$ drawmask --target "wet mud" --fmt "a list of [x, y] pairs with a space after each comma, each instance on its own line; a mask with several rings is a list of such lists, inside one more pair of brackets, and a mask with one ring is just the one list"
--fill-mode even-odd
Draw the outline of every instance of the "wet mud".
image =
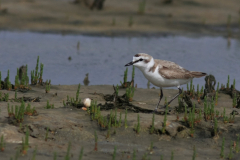
[[[21, 123], [11, 123], [11, 118], [9, 118], [7, 109], [8, 103], [11, 105], [19, 105], [22, 103], [13, 101], [5, 102], [0, 102], [1, 109], [0, 128], [0, 135], [4, 135], [4, 140], [6, 144], [4, 152], [0, 153], [3, 160], [12, 158], [21, 149], [22, 138], [25, 137], [26, 131], [29, 130], [29, 148], [26, 155], [19, 155], [19, 159], [31, 159], [37, 146], [36, 159], [53, 159], [55, 151], [57, 154], [57, 159], [63, 159], [67, 153], [68, 142], [71, 142], [71, 159], [78, 159], [81, 148], [84, 147], [83, 159], [112, 159], [115, 145], [116, 147], [116, 159], [132, 159], [134, 149], [136, 154], [136, 159], [141, 159], [145, 158], [158, 159], [163, 155], [163, 159], [169, 159], [173, 150], [175, 159], [183, 160], [192, 158], [193, 154], [193, 147], [195, 146], [197, 155], [197, 159], [219, 159], [221, 150], [222, 138], [225, 137], [225, 148], [224, 152], [227, 157], [230, 151], [230, 147], [233, 147], [233, 153], [235, 160], [240, 155], [234, 150], [236, 146], [232, 146], [232, 142], [237, 141], [237, 136], [240, 132], [240, 116], [236, 114], [234, 120], [226, 123], [219, 113], [218, 119], [217, 136], [214, 132], [214, 120], [208, 119], [204, 119], [203, 113], [201, 120], [196, 122], [193, 135], [189, 122], [184, 120], [185, 114], [176, 110], [179, 106], [178, 100], [174, 100], [170, 105], [168, 111], [165, 131], [163, 134], [163, 125], [165, 113], [165, 109], [159, 111], [155, 114], [154, 129], [151, 133], [153, 110], [159, 98], [159, 89], [146, 89], [136, 88], [134, 97], [132, 102], [127, 102], [124, 97], [125, 92], [124, 88], [120, 88], [116, 104], [112, 98], [114, 91], [113, 87], [109, 85], [89, 86], [81, 86], [79, 95], [79, 99], [89, 98], [96, 102], [96, 106], [100, 108], [101, 116], [105, 119], [109, 120], [111, 113], [115, 116], [116, 112], [116, 123], [121, 125], [116, 126], [112, 126], [110, 130], [106, 127], [101, 126], [98, 120], [93, 118], [90, 112], [82, 110], [80, 103], [76, 107], [67, 103], [63, 106], [63, 100], [67, 101], [67, 96], [75, 98], [78, 86], [74, 85], [67, 86], [61, 85], [52, 85], [50, 92], [46, 94], [44, 86], [31, 86], [32, 90], [25, 93], [18, 92], [17, 98], [26, 97], [33, 99], [39, 96], [40, 102], [25, 101], [35, 107], [38, 115], [34, 116], [24, 115], [24, 119]], [[232, 107], [232, 98], [227, 94], [223, 93], [219, 93], [218, 103], [214, 109], [222, 113], [225, 107], [226, 116], [230, 116], [233, 111], [239, 112], [239, 109]], [[197, 99], [190, 98], [191, 102], [195, 105], [195, 116], [198, 117], [198, 112], [204, 108], [203, 102], [199, 104]], [[163, 94], [170, 100], [179, 91], [168, 89]], [[15, 91], [0, 90], [4, 93], [8, 93], [11, 100], [15, 95]], [[97, 151], [95, 151], [95, 130], [98, 136]], [[54, 104], [54, 109], [45, 109], [47, 103], [48, 99], [50, 105]], [[139, 133], [136, 132], [136, 127], [139, 121], [140, 127]], [[125, 124], [125, 116], [127, 110], [127, 128]], [[191, 112], [192, 108], [188, 106], [187, 113]], [[164, 106], [164, 101], [161, 101], [160, 107]], [[208, 98], [208, 102], [211, 103], [211, 98]], [[48, 137], [45, 136], [48, 131]], [[150, 146], [153, 141], [153, 147]]]

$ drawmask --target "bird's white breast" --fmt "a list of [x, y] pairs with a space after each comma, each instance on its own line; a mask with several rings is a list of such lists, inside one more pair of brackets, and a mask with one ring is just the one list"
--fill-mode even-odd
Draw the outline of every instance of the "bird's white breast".
[[150, 68], [140, 69], [143, 73], [143, 74], [147, 80], [148, 79], [153, 85], [155, 85], [159, 87], [167, 87], [180, 86], [180, 85], [188, 83], [191, 79], [167, 79], [161, 76], [161, 74], [159, 74], [158, 69], [159, 71], [159, 66], [157, 66], [155, 70], [153, 71], [155, 72], [150, 71], [149, 72]]

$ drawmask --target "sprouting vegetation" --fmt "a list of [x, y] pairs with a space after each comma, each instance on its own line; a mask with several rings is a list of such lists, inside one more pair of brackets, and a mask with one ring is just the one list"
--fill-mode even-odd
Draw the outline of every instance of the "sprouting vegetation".
[[224, 147], [225, 143], [225, 138], [223, 136], [221, 148], [220, 157], [223, 158], [225, 157], [224, 152], [225, 145]]
[[83, 155], [84, 147], [82, 147], [80, 153], [78, 160], [82, 160]]
[[139, 2], [138, 11], [139, 14], [144, 14], [145, 13], [146, 1], [147, 0], [141, 0], [143, 1]]
[[40, 67], [40, 73], [39, 70], [39, 55], [37, 59], [37, 63], [34, 71], [33, 69], [31, 72], [31, 84], [34, 85], [40, 84], [41, 86], [43, 83], [43, 78], [42, 80], [43, 72], [43, 68], [44, 66], [41, 62]]
[[75, 106], [76, 107], [81, 106], [81, 99], [79, 97], [80, 90], [81, 86], [80, 83], [79, 83], [76, 94], [76, 98], [75, 100], [72, 96], [71, 99], [68, 95], [67, 97], [67, 101], [66, 104], [68, 105]]
[[45, 138], [45, 140], [46, 142], [48, 138], [49, 128], [49, 127], [47, 127]]
[[54, 104], [49, 104], [49, 100], [47, 100], [47, 106], [46, 104], [45, 109], [53, 109], [54, 108]]
[[116, 158], [116, 146], [114, 146], [114, 150], [112, 158], [112, 160], [115, 160]]
[[4, 141], [4, 135], [2, 135], [1, 138], [0, 146], [0, 150], [3, 152], [5, 149], [6, 143]]
[[126, 100], [131, 102], [133, 99], [135, 88], [133, 86], [129, 86], [126, 90]]
[[48, 92], [49, 94], [50, 88], [50, 84], [46, 84], [45, 90], [47, 94]]
[[24, 155], [27, 154], [27, 151], [29, 147], [29, 130], [28, 127], [25, 134], [25, 138], [22, 138], [22, 149], [21, 150]]
[[29, 103], [26, 108], [25, 106], [25, 102], [23, 100], [23, 98], [20, 106], [16, 105], [15, 106], [15, 110], [14, 112], [13, 106], [12, 104], [11, 108], [8, 102], [8, 113], [9, 117], [13, 117], [16, 121], [18, 123], [19, 123], [23, 122], [24, 118], [24, 115], [27, 115], [32, 116], [37, 115], [37, 112], [33, 106], [33, 109]]
[[131, 16], [129, 18], [128, 25], [130, 28], [133, 24], [133, 17]]
[[153, 112], [152, 123], [150, 130], [151, 135], [153, 133], [155, 128], [154, 127], [155, 115]]
[[70, 160], [70, 155], [71, 157], [70, 153], [71, 147], [71, 142], [69, 142], [68, 145], [67, 152], [64, 158], [64, 160]]

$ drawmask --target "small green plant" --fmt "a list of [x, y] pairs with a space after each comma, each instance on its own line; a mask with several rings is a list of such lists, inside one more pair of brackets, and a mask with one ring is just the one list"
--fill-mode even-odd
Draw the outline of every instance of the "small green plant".
[[135, 66], [133, 66], [132, 71], [132, 82], [134, 82], [135, 74]]
[[58, 159], [57, 158], [57, 154], [58, 153], [54, 152], [54, 160]]
[[218, 103], [218, 92], [216, 92], [215, 97], [215, 105], [219, 104]]
[[161, 155], [160, 158], [160, 160], [163, 160], [163, 155]]
[[[124, 72], [124, 84], [123, 82], [124, 86], [127, 82], [128, 69], [127, 67], [126, 70]], [[125, 87], [127, 87], [126, 85]]]
[[190, 92], [189, 87], [189, 83], [187, 83], [187, 93], [189, 93]]
[[223, 137], [222, 141], [221, 150], [220, 157], [223, 158], [225, 157], [224, 152], [225, 145], [224, 147], [225, 143], [225, 138]]
[[98, 149], [98, 137], [96, 132], [96, 130], [94, 134], [95, 138], [95, 146], [94, 150], [97, 151]]
[[194, 145], [193, 150], [193, 155], [192, 160], [195, 160], [196, 158], [196, 149]]
[[34, 80], [36, 84], [37, 84], [39, 77], [38, 69], [39, 67], [39, 57], [38, 55], [37, 62], [35, 69], [35, 75]]
[[136, 160], [136, 150], [134, 149], [133, 153], [132, 160]]
[[193, 84], [192, 93], [191, 93], [193, 100], [195, 97], [195, 86]]
[[49, 128], [48, 126], [47, 129], [45, 137], [45, 141], [47, 141], [48, 138]]
[[80, 153], [78, 160], [82, 160], [83, 155], [84, 147], [82, 147]]
[[150, 134], [153, 134], [155, 128], [154, 128], [155, 114], [153, 112], [152, 123], [150, 130]]
[[120, 111], [120, 115], [118, 123], [118, 127], [121, 127], [122, 122], [121, 117], [122, 119], [122, 113]]
[[11, 84], [10, 79], [9, 81], [10, 78], [9, 73], [9, 69], [7, 75], [5, 86], [5, 87], [7, 90], [11, 90], [11, 86], [12, 88]]
[[237, 138], [235, 151], [237, 152], [235, 153], [238, 153], [240, 149], [239, 148], [239, 141], [240, 135], [238, 133], [237, 137], [238, 136]]
[[115, 17], [113, 18], [112, 19], [112, 26], [115, 26], [116, 25], [116, 21]]
[[[14, 88], [16, 91], [17, 87], [18, 89], [20, 85], [19, 81], [19, 78], [18, 73], [15, 77], [15, 84]], [[17, 69], [18, 71], [18, 68]]]
[[217, 118], [214, 118], [214, 136], [217, 136], [218, 134], [218, 123]]
[[45, 90], [47, 94], [48, 92], [49, 94], [50, 88], [50, 84], [46, 84]]
[[43, 74], [43, 68], [44, 66], [41, 62], [40, 67], [40, 71], [39, 84], [42, 84], [43, 82], [42, 76]]
[[15, 90], [15, 101], [17, 101], [17, 90]]
[[37, 63], [34, 71], [33, 69], [31, 72], [31, 84], [36, 84], [34, 85], [39, 84], [43, 84], [43, 78], [42, 80], [43, 72], [43, 68], [44, 66], [41, 62], [40, 67], [40, 72], [38, 72], [39, 70], [39, 55], [37, 59]]
[[78, 88], [76, 94], [76, 102], [80, 103], [81, 102], [79, 98], [80, 88], [81, 86], [79, 82]]
[[145, 12], [146, 0], [141, 0], [143, 1], [139, 2], [138, 11], [139, 14], [144, 14]]
[[24, 115], [33, 115], [37, 113], [37, 112], [34, 107], [32, 109], [30, 104], [29, 103], [27, 107], [25, 107], [25, 102], [24, 104], [23, 98], [20, 106], [17, 106], [16, 104], [15, 108], [15, 112], [14, 113], [13, 107], [12, 105], [10, 109], [10, 106], [8, 102], [8, 113], [9, 117], [13, 116], [16, 120], [17, 123], [21, 123], [23, 121]]
[[33, 152], [33, 155], [32, 160], [36, 160], [35, 159], [37, 151], [37, 147], [36, 147]]
[[174, 152], [172, 150], [171, 155], [171, 160], [174, 160]]
[[27, 152], [29, 145], [29, 129], [27, 128], [25, 136], [25, 140], [23, 137], [22, 140], [22, 150], [21, 150], [24, 155], [28, 153]]
[[203, 85], [200, 92], [200, 96], [202, 96], [204, 92], [204, 88]]
[[114, 150], [112, 160], [115, 160], [116, 156], [116, 146], [114, 146]]
[[223, 117], [223, 119], [226, 115], [226, 110], [224, 106]]
[[150, 149], [149, 148], [151, 154], [153, 151], [153, 142], [151, 142]]
[[5, 97], [5, 101], [8, 102], [9, 98], [9, 93], [6, 93], [4, 99]]
[[46, 109], [53, 109], [54, 108], [54, 104], [49, 105], [51, 104], [49, 104], [49, 100], [47, 100], [47, 104], [45, 108]]
[[228, 75], [227, 85], [227, 89], [229, 89], [230, 76]]
[[130, 101], [130, 103], [133, 99], [135, 88], [133, 86], [129, 86], [126, 90], [126, 95], [127, 101]]
[[129, 18], [128, 25], [130, 28], [133, 24], [133, 17], [131, 16]]
[[233, 103], [232, 104], [233, 108], [236, 108], [237, 104], [237, 98], [236, 93], [234, 93], [233, 98]]
[[191, 80], [190, 83], [190, 96], [192, 96], [193, 84], [193, 80]]
[[128, 127], [127, 122], [127, 108], [125, 111], [125, 116], [124, 123], [125, 129]]
[[6, 142], [5, 144], [4, 139], [4, 135], [1, 136], [0, 150], [3, 152], [5, 149]]
[[71, 146], [71, 142], [69, 142], [68, 145], [67, 152], [65, 157], [64, 160], [70, 160], [70, 152]]

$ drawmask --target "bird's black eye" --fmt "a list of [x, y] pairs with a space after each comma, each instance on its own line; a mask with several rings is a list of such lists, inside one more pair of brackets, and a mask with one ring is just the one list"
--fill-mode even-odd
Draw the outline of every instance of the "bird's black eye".
[[139, 61], [143, 61], [142, 57], [141, 59], [140, 57]]

